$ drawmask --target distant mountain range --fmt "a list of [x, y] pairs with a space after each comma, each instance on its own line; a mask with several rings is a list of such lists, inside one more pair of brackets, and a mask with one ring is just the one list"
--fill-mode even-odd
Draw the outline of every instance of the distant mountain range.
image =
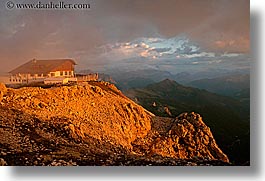
[[206, 123], [211, 129], [219, 145], [228, 155], [231, 160], [239, 164], [243, 164], [249, 161], [250, 146], [249, 137], [249, 107], [247, 107], [238, 100], [195, 88], [183, 86], [172, 80], [167, 79], [158, 83], [152, 84], [144, 88], [136, 88], [125, 91], [125, 94], [148, 110], [160, 116], [168, 116], [172, 115], [172, 117], [176, 116], [180, 113], [186, 111], [190, 112], [192, 111], [200, 113], [203, 116]]
[[187, 85], [194, 87], [196, 87], [202, 89], [222, 95], [234, 97], [242, 97], [249, 98], [249, 94], [245, 94], [248, 92], [246, 91], [250, 89], [250, 75], [248, 74], [241, 74], [237, 75], [232, 75], [215, 78], [207, 79], [202, 79], [189, 82]]
[[[231, 71], [222, 69], [207, 69], [203, 71], [194, 72], [192, 71], [183, 71], [179, 73], [173, 74], [171, 72], [157, 69], [141, 69], [129, 70], [127, 71], [122, 69], [120, 70], [114, 70], [114, 69], [108, 73], [117, 83], [117, 85], [120, 89], [125, 90], [132, 88], [141, 88], [153, 83], [161, 81], [165, 79], [171, 79], [176, 81], [182, 84], [203, 89], [209, 90], [210, 92], [221, 93], [221, 95], [226, 95], [232, 96], [233, 95], [245, 87], [248, 88], [249, 82], [249, 75], [246, 75], [246, 70], [235, 70]], [[227, 90], [225, 94], [221, 91], [217, 91], [220, 89]], [[219, 89], [215, 88], [215, 84], [218, 84]], [[228, 93], [230, 87], [232, 88], [231, 93]], [[219, 86], [227, 86], [222, 88]], [[235, 79], [231, 82], [230, 79]], [[227, 85], [231, 83], [231, 86]], [[225, 85], [222, 84], [225, 83]]]
[[118, 87], [122, 90], [126, 90], [132, 88], [139, 88], [144, 87], [150, 84], [161, 81], [166, 78], [171, 78], [172, 76], [172, 74], [166, 71], [162, 71], [150, 69], [145, 69], [143, 70], [137, 70], [128, 72], [118, 71], [112, 74], [113, 79], [116, 80], [117, 84]]

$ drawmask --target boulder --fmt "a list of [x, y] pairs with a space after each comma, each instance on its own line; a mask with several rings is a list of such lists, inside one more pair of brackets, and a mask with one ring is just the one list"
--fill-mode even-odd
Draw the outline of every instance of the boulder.
[[0, 158], [0, 166], [6, 166], [7, 165], [6, 161], [2, 158]]
[[4, 95], [6, 94], [7, 90], [6, 86], [2, 83], [0, 83], [0, 101], [2, 101]]
[[[145, 150], [145, 153], [148, 153], [152, 155], [161, 155], [165, 157], [168, 157], [180, 159], [192, 159], [199, 158], [205, 160], [218, 160], [225, 163], [229, 163], [229, 160], [226, 154], [224, 154], [217, 144], [209, 128], [203, 121], [202, 117], [196, 113], [193, 112], [189, 113], [184, 113], [180, 115], [174, 119], [164, 118], [161, 117], [152, 119], [152, 129], [153, 133], [150, 139], [150, 135], [144, 139], [134, 142], [135, 145], [139, 146], [139, 150]], [[140, 145], [146, 145], [144, 147]]]

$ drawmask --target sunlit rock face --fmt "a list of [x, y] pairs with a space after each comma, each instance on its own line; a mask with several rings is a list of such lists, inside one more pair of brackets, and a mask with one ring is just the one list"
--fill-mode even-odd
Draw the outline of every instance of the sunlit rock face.
[[104, 82], [89, 82], [82, 85], [65, 86], [48, 88], [48, 89], [28, 87], [17, 89], [7, 88], [1, 84], [0, 125], [0, 145], [1, 143], [0, 153], [1, 165], [36, 165], [65, 166], [69, 165], [73, 166], [78, 165], [227, 165], [229, 161], [225, 154], [219, 149], [209, 129], [204, 123], [199, 114], [193, 113], [185, 113], [175, 118], [160, 118], [146, 110], [122, 94], [114, 85]]

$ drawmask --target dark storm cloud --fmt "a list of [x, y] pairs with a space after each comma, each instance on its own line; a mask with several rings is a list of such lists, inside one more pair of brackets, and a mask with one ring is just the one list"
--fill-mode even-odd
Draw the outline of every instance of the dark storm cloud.
[[[163, 36], [170, 37], [180, 34], [185, 33], [193, 39], [203, 44], [207, 48], [213, 47], [215, 49], [223, 49], [233, 51], [248, 51], [249, 29], [249, 0], [243, 0], [232, 1], [228, 0], [169, 0], [165, 1], [159, 0], [146, 0], [142, 1], [138, 0], [134, 1], [129, 0], [125, 0], [121, 2], [117, 0], [111, 0], [106, 3], [100, 2], [103, 8], [106, 16], [117, 17], [124, 17], [124, 20], [133, 18], [147, 24], [153, 25], [157, 28], [157, 32]], [[236, 41], [233, 45], [226, 43], [226, 46], [220, 47], [215, 43], [219, 41], [226, 42]], [[135, 30], [144, 28], [136, 23], [134, 28]]]
[[154, 51], [159, 53], [162, 52], [166, 52], [171, 50], [171, 48], [155, 48], [157, 49], [153, 49], [149, 51]]
[[[204, 48], [216, 51], [247, 52], [249, 49], [249, 0], [243, 0], [232, 1], [224, 0], [147, 0], [101, 0], [93, 1], [79, 0], [73, 2], [87, 3], [88, 1], [91, 5], [91, 10], [7, 10], [5, 7], [6, 0], [0, 2], [0, 43], [1, 65], [0, 71], [13, 68], [19, 64], [33, 58], [52, 58], [71, 57], [85, 61], [97, 61], [93, 59], [86, 59], [86, 55], [97, 55], [96, 47], [109, 43], [122, 42], [128, 42], [140, 37], [170, 37], [184, 33], [193, 40], [201, 44]], [[14, 2], [35, 2], [28, 0], [14, 0]], [[39, 0], [44, 3], [50, 0]]]

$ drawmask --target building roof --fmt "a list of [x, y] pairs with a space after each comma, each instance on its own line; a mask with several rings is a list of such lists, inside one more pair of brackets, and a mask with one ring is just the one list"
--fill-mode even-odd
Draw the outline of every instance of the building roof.
[[47, 74], [54, 71], [58, 71], [59, 70], [61, 65], [67, 62], [71, 62], [74, 65], [76, 65], [75, 61], [71, 59], [59, 59], [41, 60], [33, 59], [26, 63], [9, 72], [9, 73], [14, 74]]

